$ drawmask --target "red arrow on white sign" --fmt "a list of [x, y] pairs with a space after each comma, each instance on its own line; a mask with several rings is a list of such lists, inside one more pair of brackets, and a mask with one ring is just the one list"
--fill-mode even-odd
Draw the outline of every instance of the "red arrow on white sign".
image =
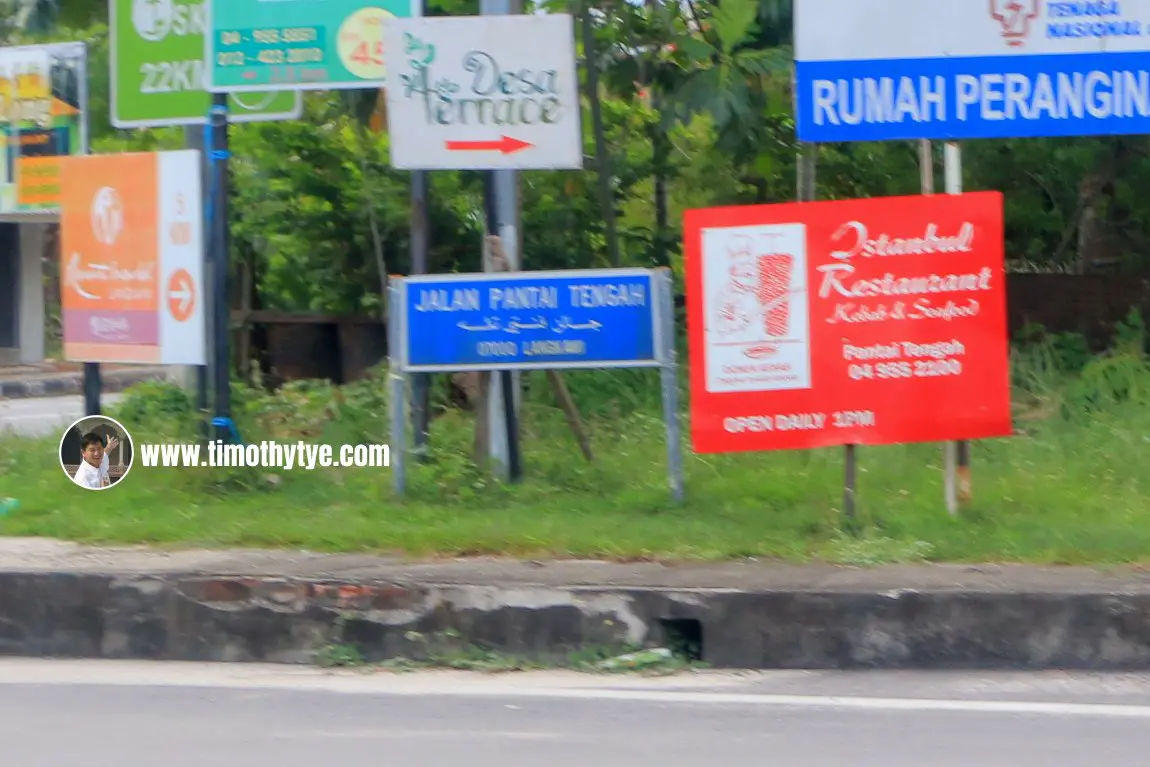
[[514, 153], [534, 146], [534, 144], [503, 135], [500, 139], [481, 141], [445, 141], [445, 148], [449, 151], [497, 151], [505, 155]]

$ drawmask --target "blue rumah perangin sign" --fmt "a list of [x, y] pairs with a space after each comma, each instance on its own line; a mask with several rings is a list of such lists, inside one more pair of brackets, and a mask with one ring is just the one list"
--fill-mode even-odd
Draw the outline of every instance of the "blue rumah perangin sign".
[[962, 139], [1150, 134], [1150, 0], [804, 0], [795, 6], [796, 120], [799, 140], [812, 143], [915, 139], [958, 140]]
[[437, 275], [405, 277], [401, 282], [403, 366], [409, 372], [446, 372], [466, 370], [650, 367], [662, 365], [659, 307], [663, 292], [650, 270], [632, 269]]

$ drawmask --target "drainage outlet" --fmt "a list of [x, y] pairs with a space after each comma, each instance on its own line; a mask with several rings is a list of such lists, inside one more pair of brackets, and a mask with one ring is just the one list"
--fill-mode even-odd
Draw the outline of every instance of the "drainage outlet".
[[700, 662], [704, 659], [703, 644], [703, 631], [701, 621], [694, 619], [677, 619], [660, 619], [660, 624], [666, 645], [674, 654], [691, 662]]

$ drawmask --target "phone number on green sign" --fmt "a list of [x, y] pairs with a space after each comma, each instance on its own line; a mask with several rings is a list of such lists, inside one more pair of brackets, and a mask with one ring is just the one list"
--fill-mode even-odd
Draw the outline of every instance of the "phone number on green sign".
[[241, 30], [220, 32], [220, 42], [221, 46], [241, 45], [247, 43], [254, 43], [258, 45], [271, 45], [315, 42], [320, 39], [322, 28], [310, 27], [297, 28]]
[[219, 67], [281, 66], [323, 64], [326, 54], [321, 28], [308, 27], [280, 28], [229, 31], [220, 33], [221, 48], [233, 48], [218, 52], [215, 64]]
[[291, 49], [269, 49], [261, 50], [253, 56], [242, 51], [222, 52], [217, 55], [217, 65], [221, 67], [246, 66], [262, 64], [274, 66], [281, 65], [322, 63], [325, 57], [324, 52], [321, 48], [293, 48]]

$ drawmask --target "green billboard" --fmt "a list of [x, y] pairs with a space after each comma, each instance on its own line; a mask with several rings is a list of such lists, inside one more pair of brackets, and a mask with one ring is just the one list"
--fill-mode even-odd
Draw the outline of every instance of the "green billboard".
[[[205, 89], [206, 75], [204, 60], [205, 36], [208, 0], [109, 0], [110, 24], [111, 123], [118, 128], [158, 127], [206, 123], [211, 104], [211, 94]], [[253, 92], [229, 97], [229, 121], [246, 122], [297, 119], [302, 113], [302, 94], [283, 92]]]
[[209, 3], [207, 44], [204, 57], [209, 67], [207, 88], [213, 92], [240, 93], [264, 90], [324, 90], [380, 87], [384, 82], [383, 25], [388, 19], [420, 16], [418, 0], [228, 0]]

